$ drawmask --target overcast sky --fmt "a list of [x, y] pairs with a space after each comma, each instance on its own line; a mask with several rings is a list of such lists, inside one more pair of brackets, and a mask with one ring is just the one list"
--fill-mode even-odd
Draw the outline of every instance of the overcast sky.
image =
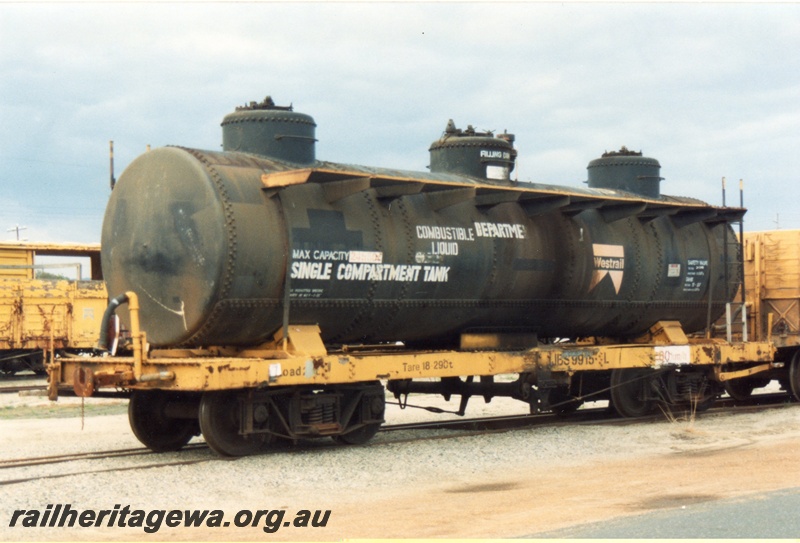
[[425, 171], [430, 143], [439, 137], [450, 117], [459, 125], [517, 134], [518, 180], [581, 186], [589, 161], [624, 145], [661, 161], [664, 194], [689, 196], [721, 204], [720, 178], [729, 179], [728, 203], [738, 204], [738, 179], [745, 179], [746, 230], [800, 227], [800, 4], [662, 3], [245, 3], [16, 3], [0, 0], [0, 237], [13, 240], [15, 225], [27, 227], [20, 235], [34, 241], [99, 242], [103, 211], [109, 194], [108, 140], [115, 140], [117, 176], [147, 146], [177, 145], [216, 150], [221, 144], [220, 120], [237, 106], [272, 95], [277, 103], [314, 116], [317, 126], [317, 159]]

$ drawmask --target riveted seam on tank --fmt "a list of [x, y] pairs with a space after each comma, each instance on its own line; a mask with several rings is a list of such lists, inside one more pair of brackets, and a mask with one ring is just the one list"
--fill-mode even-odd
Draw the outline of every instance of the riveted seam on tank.
[[[577, 257], [577, 250], [573, 243], [576, 238], [574, 235], [567, 235], [563, 237], [564, 242], [562, 246], [566, 254], [566, 263], [568, 264], [563, 271], [565, 278], [564, 284], [569, 285], [573, 285], [575, 280], [576, 273], [578, 266], [574, 265]], [[571, 226], [577, 226], [574, 222], [569, 220], [565, 215], [558, 213], [556, 217], [560, 218], [561, 222], [567, 224], [562, 224], [561, 228], [553, 230], [556, 232], [562, 230], [566, 230]]]
[[660, 167], [660, 164], [658, 162], [636, 161], [624, 161], [614, 162], [608, 161], [610, 162], [594, 163], [590, 163], [586, 168], [600, 168], [610, 166], [617, 166], [621, 167], [630, 166], [641, 166]]
[[[237, 249], [236, 228], [232, 204], [225, 186], [218, 172], [205, 154], [197, 150], [180, 147], [198, 160], [206, 168], [218, 192], [224, 210], [226, 234], [228, 243], [228, 254], [225, 268], [226, 272], [219, 293], [219, 299], [223, 301], [230, 291], [235, 273], [235, 262], [237, 255]], [[202, 344], [207, 334], [216, 324], [222, 311], [217, 303], [203, 326], [191, 337], [186, 340], [185, 345], [198, 345]]]
[[505, 149], [511, 149], [504, 140], [498, 140], [497, 142], [489, 140], [482, 142], [464, 142], [449, 140], [441, 141], [434, 142], [429, 149], [429, 151], [444, 148], [468, 148], [491, 147], [495, 147]]
[[317, 127], [316, 123], [307, 119], [298, 118], [280, 117], [249, 116], [247, 117], [239, 117], [235, 119], [226, 120], [221, 123], [221, 126], [225, 126], [229, 124], [237, 124], [253, 122], [282, 122], [307, 125]]
[[[359, 312], [351, 321], [344, 331], [333, 340], [338, 342], [339, 338], [346, 337], [352, 334], [353, 330], [357, 329], [361, 324], [369, 315], [375, 312], [370, 310], [376, 307], [373, 303], [375, 292], [378, 286], [378, 281], [371, 281]], [[375, 246], [374, 250], [382, 252], [384, 250], [380, 224], [380, 218], [375, 204], [373, 191], [366, 191], [362, 193], [366, 201], [372, 224], [375, 237]]]
[[634, 266], [631, 268], [637, 271], [633, 275], [633, 280], [629, 295], [626, 299], [626, 302], [631, 302], [636, 298], [641, 280], [641, 271], [648, 268], [642, 264], [642, 256], [640, 238], [639, 236], [640, 232], [637, 227], [638, 219], [630, 218], [626, 220], [629, 230], [628, 240], [631, 240], [634, 251]]
[[[398, 303], [405, 307], [418, 308], [462, 308], [466, 309], [485, 308], [499, 308], [518, 309], [532, 306], [554, 308], [568, 308], [594, 310], [616, 310], [622, 307], [642, 308], [646, 305], [651, 308], [672, 309], [686, 309], [707, 308], [707, 301], [657, 301], [650, 303], [642, 301], [600, 300], [525, 299], [505, 300], [461, 300], [439, 299], [414, 299], [412, 300], [373, 300], [370, 304], [377, 308], [389, 307], [393, 304]], [[307, 300], [299, 299], [293, 301], [293, 305], [345, 309], [356, 309], [368, 303], [363, 299], [334, 300]], [[724, 306], [724, 300], [713, 304], [717, 308]], [[276, 299], [275, 304], [281, 305]]]
[[655, 280], [650, 293], [646, 300], [647, 304], [644, 311], [639, 313], [639, 318], [632, 322], [631, 327], [635, 328], [641, 323], [643, 316], [651, 307], [657, 292], [661, 284], [662, 272], [666, 264], [664, 260], [663, 248], [660, 237], [654, 223], [648, 223], [648, 227], [653, 232], [651, 237], [654, 241], [656, 246], [656, 254], [658, 255], [657, 272], [655, 275]]
[[[394, 296], [388, 305], [387, 310], [383, 311], [381, 315], [383, 319], [381, 323], [375, 326], [374, 334], [377, 336], [381, 335], [382, 331], [389, 327], [396, 318], [402, 307], [401, 301], [405, 300], [411, 287], [410, 282], [404, 282], [401, 286], [396, 296]], [[413, 262], [415, 254], [414, 241], [414, 228], [411, 222], [407, 205], [403, 197], [397, 199], [397, 206], [400, 212], [401, 221], [404, 228], [406, 239], [406, 262]], [[386, 211], [389, 213], [390, 209]]]

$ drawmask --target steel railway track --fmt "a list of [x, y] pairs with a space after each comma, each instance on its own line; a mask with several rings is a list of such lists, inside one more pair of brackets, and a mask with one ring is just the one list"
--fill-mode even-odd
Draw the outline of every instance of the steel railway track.
[[[406, 430], [441, 430], [445, 429], [460, 430], [491, 431], [543, 425], [564, 423], [568, 424], [605, 423], [627, 424], [650, 420], [664, 419], [664, 415], [660, 411], [646, 417], [626, 418], [621, 418], [611, 415], [607, 407], [592, 407], [583, 409], [566, 416], [560, 416], [549, 413], [536, 415], [525, 414], [491, 417], [453, 419], [444, 421], [428, 421], [402, 424], [384, 425], [380, 431], [386, 432]], [[779, 406], [790, 401], [787, 395], [783, 393], [753, 395], [748, 403], [736, 402], [729, 398], [719, 398], [707, 412], [717, 412], [736, 407], [737, 411], [745, 409]]]
[[[229, 459], [213, 455], [207, 457], [163, 462], [149, 461], [163, 456], [143, 447], [113, 450], [0, 460], [0, 486], [4, 486], [51, 479], [157, 468], [191, 465], [214, 461], [234, 461], [238, 458]], [[583, 409], [567, 417], [560, 417], [552, 414], [536, 415], [518, 415], [439, 421], [427, 421], [403, 424], [386, 425], [380, 431], [385, 435], [397, 435], [401, 432], [420, 432], [420, 435], [372, 441], [362, 446], [384, 446], [410, 442], [459, 438], [511, 431], [517, 429], [538, 426], [570, 426], [586, 424], [599, 425], [626, 425], [640, 423], [650, 420], [663, 420], [664, 415], [659, 413], [651, 416], [632, 419], [622, 419], [610, 416], [607, 407]], [[133, 465], [109, 468], [80, 470], [40, 475], [12, 475], [15, 469], [35, 468], [43, 466], [130, 457], [141, 457], [144, 462]], [[788, 401], [785, 394], [766, 394], [753, 397], [753, 403], [736, 406], [735, 412], [755, 412], [784, 406]], [[732, 400], [722, 399], [708, 412], [729, 412], [733, 404]], [[193, 443], [183, 447], [182, 452], [208, 450], [206, 443]], [[291, 452], [295, 446], [275, 447], [275, 452]], [[434, 431], [453, 430], [445, 434], [423, 435], [427, 431]]]
[[[126, 449], [57, 455], [29, 458], [0, 460], [0, 475], [6, 470], [19, 469], [64, 463], [140, 456], [145, 457], [158, 454], [143, 447]], [[14, 478], [0, 479], [0, 486], [12, 485], [28, 482], [94, 474], [109, 472], [118, 472], [163, 467], [190, 465], [214, 460], [219, 458], [206, 458], [202, 459], [190, 459], [177, 461], [148, 463], [103, 469], [93, 469], [84, 471], [64, 472], [42, 475], [26, 476]], [[207, 449], [206, 445], [202, 443], [186, 445], [185, 450]]]
[[45, 390], [47, 389], [46, 379], [40, 376], [26, 375], [15, 375], [13, 376], [6, 376], [0, 379], [0, 394], [17, 393], [24, 391]]
[[5, 386], [0, 388], [0, 394], [8, 394], [24, 392], [40, 391], [45, 392], [47, 389], [47, 387], [42, 385], [21, 385], [19, 386], [13, 386], [9, 387]]

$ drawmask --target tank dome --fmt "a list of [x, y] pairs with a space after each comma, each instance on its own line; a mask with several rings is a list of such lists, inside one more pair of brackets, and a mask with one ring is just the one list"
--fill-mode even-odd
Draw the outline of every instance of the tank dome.
[[660, 198], [660, 163], [655, 159], [642, 156], [642, 152], [635, 152], [623, 147], [618, 151], [606, 152], [600, 158], [590, 161], [588, 165], [588, 187], [593, 188], [599, 188], [625, 191], [653, 198]]
[[454, 173], [492, 181], [509, 182], [510, 174], [514, 167], [517, 153], [513, 146], [514, 138], [513, 134], [503, 134], [495, 137], [492, 132], [477, 132], [471, 125], [465, 130], [457, 129], [452, 119], [448, 123], [446, 129], [441, 138], [431, 144], [430, 150], [430, 169], [432, 173]]
[[269, 95], [262, 103], [251, 102], [248, 106], [239, 107], [232, 113], [226, 115], [221, 124], [223, 131], [223, 150], [250, 153], [270, 158], [302, 164], [308, 164], [315, 161], [315, 122], [311, 116], [293, 111], [292, 106], [277, 106]]

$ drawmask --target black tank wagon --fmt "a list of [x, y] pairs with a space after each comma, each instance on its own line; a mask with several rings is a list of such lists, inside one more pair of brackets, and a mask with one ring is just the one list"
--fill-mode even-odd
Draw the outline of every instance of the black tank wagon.
[[[622, 415], [648, 412], [657, 400], [668, 404], [712, 400], [725, 380], [771, 369], [773, 350], [768, 342], [725, 342], [686, 334], [709, 330], [735, 296], [742, 279], [739, 245], [730, 224], [741, 219], [745, 209], [713, 206], [693, 199], [661, 195], [659, 161], [622, 148], [590, 162], [587, 189], [512, 181], [515, 162], [514, 135], [458, 129], [452, 121], [430, 148], [430, 172], [403, 171], [316, 160], [313, 118], [276, 105], [270, 99], [238, 109], [223, 120], [223, 151], [170, 147], [151, 151], [134, 160], [122, 174], [109, 201], [102, 232], [102, 262], [113, 310], [120, 305], [134, 336], [135, 359], [61, 365], [52, 383], [72, 386], [82, 396], [108, 385], [132, 390], [130, 417], [135, 434], [154, 450], [178, 449], [199, 430], [217, 452], [234, 455], [252, 453], [270, 439], [330, 436], [349, 444], [369, 440], [384, 420], [384, 381], [397, 396], [411, 392], [514, 397], [529, 403], [532, 410], [572, 410], [588, 394], [608, 396]], [[515, 383], [494, 383], [495, 374], [518, 373]]]
[[453, 125], [431, 147], [431, 174], [404, 172], [316, 161], [314, 157], [314, 122], [309, 116], [264, 104], [241, 108], [223, 121], [223, 153], [169, 147], [142, 154], [123, 172], [108, 204], [102, 237], [103, 263], [110, 293], [138, 292], [143, 320], [150, 324], [149, 339], [156, 346], [256, 345], [269, 339], [282, 324], [285, 303], [288, 299], [291, 323], [319, 324], [325, 344], [401, 341], [441, 346], [454, 346], [465, 331], [482, 328], [535, 334], [542, 338], [591, 336], [636, 337], [659, 320], [677, 320], [688, 333], [705, 327], [710, 305], [715, 320], [737, 291], [740, 271], [736, 251], [725, 252], [725, 246], [738, 247], [727, 221], [742, 211], [713, 208], [692, 200], [659, 196], [659, 162], [624, 151], [591, 162], [588, 190], [533, 186], [509, 180], [516, 153], [508, 136], [457, 130]]

